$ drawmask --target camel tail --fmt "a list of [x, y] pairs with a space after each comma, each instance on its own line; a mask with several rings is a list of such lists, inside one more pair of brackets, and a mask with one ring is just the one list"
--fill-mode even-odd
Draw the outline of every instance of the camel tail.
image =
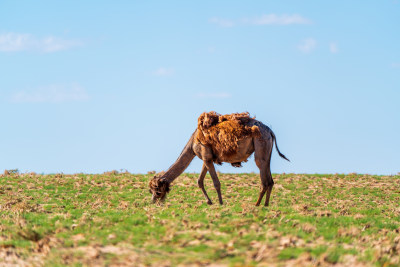
[[271, 129], [271, 133], [274, 140], [276, 149], [280, 157], [281, 157], [290, 162], [290, 160], [288, 158], [287, 159], [285, 155], [280, 152], [277, 144], [276, 137], [272, 130]]

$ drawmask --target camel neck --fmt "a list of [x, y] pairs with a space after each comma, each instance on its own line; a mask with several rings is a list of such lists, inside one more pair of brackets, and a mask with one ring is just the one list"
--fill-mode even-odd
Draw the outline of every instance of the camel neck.
[[195, 156], [195, 154], [192, 148], [193, 144], [194, 136], [196, 134], [193, 134], [181, 153], [180, 155], [174, 164], [170, 166], [170, 167], [165, 173], [163, 176], [166, 178], [169, 183], [172, 183], [189, 165]]

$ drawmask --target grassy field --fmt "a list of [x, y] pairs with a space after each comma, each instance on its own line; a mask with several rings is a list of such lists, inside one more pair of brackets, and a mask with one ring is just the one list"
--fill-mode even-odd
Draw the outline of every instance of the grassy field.
[[[220, 174], [225, 204], [208, 206], [196, 182], [197, 174], [182, 174], [174, 183], [165, 204], [151, 204], [148, 183], [152, 175], [137, 175], [126, 173], [111, 172], [100, 175], [74, 174], [68, 175], [7, 174], [0, 177], [0, 265], [15, 266], [33, 265], [58, 266], [68, 265], [79, 266], [127, 266], [146, 265], [165, 266], [186, 265], [243, 266], [300, 265], [395, 266], [400, 266], [400, 176], [342, 175], [315, 175], [281, 174], [274, 175], [275, 185], [271, 198], [271, 207], [255, 207], [259, 189], [260, 180], [257, 174]], [[210, 176], [206, 176], [206, 188], [211, 198], [217, 203], [217, 198]]]

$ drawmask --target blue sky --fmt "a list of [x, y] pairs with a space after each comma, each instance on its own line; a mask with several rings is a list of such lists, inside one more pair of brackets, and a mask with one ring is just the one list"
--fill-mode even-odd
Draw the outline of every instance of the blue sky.
[[[214, 110], [222, 114], [247, 111], [272, 128], [276, 135], [280, 149], [292, 162], [282, 160], [273, 152], [272, 173], [348, 173], [395, 174], [400, 171], [400, 1], [382, 1], [245, 1], [5, 1], [0, 3], [0, 116], [2, 124], [0, 135], [0, 168], [49, 173], [61, 172], [68, 173], [80, 172], [97, 173], [115, 169], [125, 169], [134, 173], [165, 170], [173, 163], [196, 127], [197, 118], [202, 112]], [[258, 172], [252, 157], [241, 170], [226, 165], [217, 168], [223, 172]], [[200, 172], [201, 161], [196, 158], [187, 170]]]

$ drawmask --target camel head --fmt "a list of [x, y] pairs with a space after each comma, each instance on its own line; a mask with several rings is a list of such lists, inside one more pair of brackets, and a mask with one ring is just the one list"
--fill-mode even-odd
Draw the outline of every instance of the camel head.
[[150, 190], [149, 190], [152, 195], [152, 201], [155, 202], [158, 200], [162, 201], [165, 200], [167, 194], [170, 190], [170, 184], [166, 179], [156, 175], [150, 181], [149, 186]]

